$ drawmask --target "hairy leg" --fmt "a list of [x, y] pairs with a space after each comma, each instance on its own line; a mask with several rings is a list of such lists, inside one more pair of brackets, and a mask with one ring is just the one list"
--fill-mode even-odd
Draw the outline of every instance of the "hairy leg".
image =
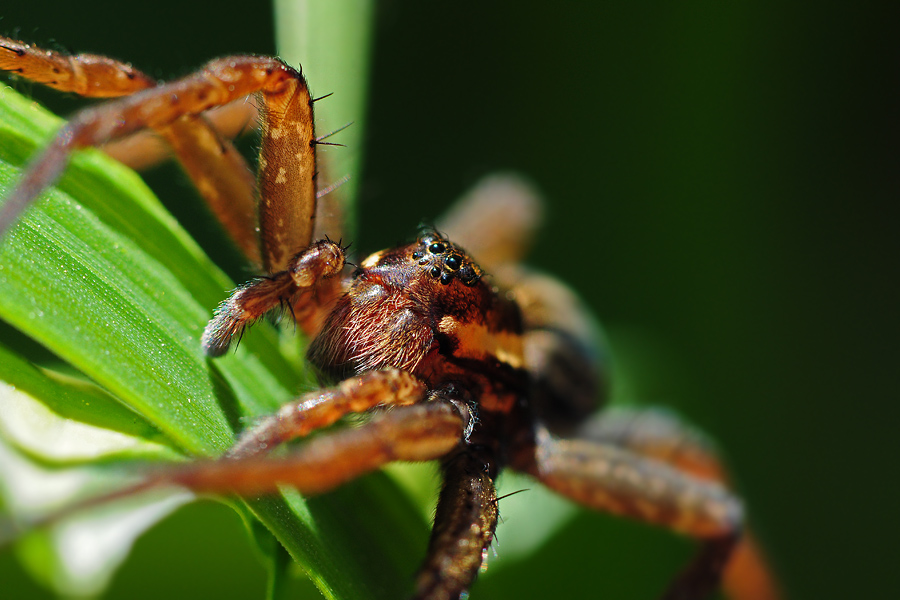
[[584, 423], [575, 433], [576, 437], [622, 448], [645, 457], [662, 462], [698, 478], [726, 484], [725, 470], [712, 442], [698, 430], [688, 425], [671, 412], [664, 409], [649, 407], [634, 408], [630, 407], [610, 407]]
[[0, 36], [0, 69], [11, 72], [33, 81], [63, 92], [69, 92], [92, 98], [108, 98], [124, 96], [156, 85], [156, 81], [128, 64], [106, 57], [89, 54], [68, 55], [43, 49], [8, 38]]
[[[671, 412], [653, 408], [611, 408], [600, 413], [578, 430], [576, 436], [622, 448], [645, 457], [662, 462], [694, 477], [728, 485], [727, 472], [713, 444], [700, 432], [686, 424]], [[723, 587], [729, 597], [738, 600], [776, 600], [782, 597], [775, 575], [751, 532], [745, 531], [726, 566], [723, 575]]]
[[404, 406], [417, 403], [422, 399], [426, 390], [425, 385], [408, 372], [396, 370], [372, 371], [344, 381], [334, 387], [310, 393], [282, 406], [275, 414], [265, 418], [243, 433], [226, 455], [230, 459], [245, 458], [265, 453], [277, 446], [290, 440], [305, 436], [311, 432], [330, 425], [349, 413], [361, 413], [378, 406]]
[[416, 581], [415, 600], [455, 600], [470, 586], [478, 573], [494, 535], [498, 518], [497, 500], [491, 463], [474, 450], [465, 449], [446, 462], [441, 469], [444, 481], [438, 503], [427, 555]]
[[691, 477], [663, 463], [646, 458], [618, 447], [584, 440], [556, 440], [544, 429], [538, 432], [533, 459], [529, 464], [516, 464], [515, 467], [534, 476], [550, 488], [591, 508], [665, 527], [702, 541], [701, 549], [696, 559], [673, 584], [663, 597], [667, 600], [695, 598], [703, 598], [718, 586], [723, 567], [739, 538], [743, 522], [743, 509], [741, 503], [723, 487], [716, 483]]
[[455, 406], [447, 402], [436, 401], [410, 406], [402, 406], [376, 416], [363, 426], [324, 433], [283, 457], [253, 456], [246, 458], [193, 463], [161, 472], [149, 480], [152, 485], [179, 485], [198, 492], [229, 493], [251, 496], [276, 492], [278, 485], [290, 485], [306, 496], [324, 493], [394, 461], [425, 461], [439, 458], [453, 449], [462, 437], [465, 428], [463, 417]]

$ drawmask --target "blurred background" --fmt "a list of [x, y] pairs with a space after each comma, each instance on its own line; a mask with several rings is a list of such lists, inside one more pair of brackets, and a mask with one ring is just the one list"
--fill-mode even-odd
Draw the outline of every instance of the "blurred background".
[[[584, 297], [607, 327], [626, 381], [625, 399], [671, 406], [713, 435], [722, 447], [749, 508], [750, 517], [792, 599], [885, 597], [899, 588], [898, 545], [895, 421], [898, 416], [897, 153], [896, 67], [884, 64], [897, 44], [886, 32], [890, 19], [841, 4], [808, 6], [774, 2], [728, 4], [697, 2], [659, 7], [598, 3], [478, 2], [430, 3], [384, 0], [377, 5], [357, 248], [371, 251], [408, 238], [420, 221], [431, 219], [482, 176], [498, 170], [515, 170], [532, 179], [548, 199], [547, 224], [533, 251], [531, 263], [566, 280]], [[8, 4], [0, 10], [0, 33], [52, 48], [109, 54], [164, 80], [186, 73], [210, 58], [231, 53], [275, 53], [270, 5], [228, 1], [206, 4], [159, 0], [151, 4]], [[589, 597], [650, 599], [690, 553], [691, 545], [662, 532], [584, 512], [569, 522], [529, 559], [496, 568], [476, 585], [474, 598]], [[208, 503], [185, 508], [142, 540], [108, 597], [260, 597], [265, 583], [236, 517], [225, 507]], [[199, 222], [185, 178], [167, 166], [149, 175], [160, 196], [185, 222]], [[42, 598], [6, 553], [0, 560], [4, 597]], [[65, 114], [80, 104], [34, 88], [34, 95]]]

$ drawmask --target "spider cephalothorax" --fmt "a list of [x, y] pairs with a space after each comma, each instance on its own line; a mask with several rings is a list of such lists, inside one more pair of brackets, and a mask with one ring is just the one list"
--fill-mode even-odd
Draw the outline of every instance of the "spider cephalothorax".
[[353, 272], [345, 294], [341, 296], [310, 347], [310, 361], [333, 380], [375, 369], [396, 368], [418, 375], [432, 388], [451, 382], [464, 382], [480, 399], [482, 406], [497, 410], [509, 408], [524, 386], [525, 377], [521, 335], [523, 325], [517, 304], [501, 294], [482, 274], [482, 270], [466, 252], [436, 232], [428, 232], [412, 244], [372, 254]]
[[[460, 598], [475, 578], [499, 520], [494, 480], [504, 467], [518, 470], [588, 507], [630, 517], [678, 531], [702, 541], [699, 556], [667, 592], [665, 598], [699, 598], [716, 587], [729, 556], [739, 544], [743, 520], [742, 504], [728, 489], [716, 454], [674, 417], [635, 409], [590, 415], [603, 402], [605, 349], [578, 299], [561, 284], [518, 265], [536, 217], [535, 201], [519, 181], [501, 177], [480, 187], [441, 230], [425, 230], [414, 243], [370, 255], [354, 269], [347, 269], [346, 248], [326, 238], [314, 242], [316, 203], [312, 101], [300, 72], [271, 57], [239, 56], [216, 60], [194, 75], [159, 87], [127, 65], [94, 57], [64, 57], [0, 37], [0, 67], [76, 93], [126, 97], [77, 114], [27, 171], [0, 211], [0, 233], [12, 226], [28, 202], [61, 174], [72, 149], [106, 143], [146, 128], [166, 139], [237, 245], [265, 274], [236, 289], [218, 308], [204, 330], [201, 343], [208, 357], [223, 355], [247, 327], [271, 310], [284, 309], [312, 341], [307, 356], [331, 386], [302, 396], [240, 434], [234, 446], [220, 460], [190, 463], [148, 475], [141, 488], [178, 484], [199, 491], [245, 494], [271, 493], [284, 483], [307, 495], [324, 492], [394, 460], [440, 460], [443, 479], [431, 540], [413, 592], [415, 599]], [[203, 118], [210, 108], [226, 105], [251, 94], [264, 104], [259, 183], [254, 185], [241, 158], [223, 137], [219, 118]], [[275, 460], [265, 454], [275, 446], [333, 424], [346, 414], [372, 411], [372, 418], [359, 427], [326, 431]], [[259, 189], [259, 245], [250, 208]], [[739, 599], [751, 600], [745, 587], [732, 588]], [[462, 240], [472, 255], [449, 240]]]

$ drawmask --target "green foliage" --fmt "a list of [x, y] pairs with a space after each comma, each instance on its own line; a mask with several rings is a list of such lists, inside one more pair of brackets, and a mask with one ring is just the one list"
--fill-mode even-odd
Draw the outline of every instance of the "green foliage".
[[[234, 286], [169, 216], [138, 176], [95, 151], [76, 154], [63, 179], [27, 212], [0, 243], [0, 317], [58, 357], [53, 369], [35, 367], [13, 349], [0, 348], [0, 363], [3, 439], [19, 459], [77, 469], [90, 489], [108, 480], [110, 470], [128, 468], [128, 461], [216, 455], [232, 444], [233, 430], [247, 419], [271, 411], [306, 384], [302, 370], [280, 352], [276, 331], [264, 323], [254, 329], [234, 354], [209, 362], [200, 351], [199, 336], [215, 304]], [[388, 478], [376, 475], [328, 497], [328, 501], [309, 502], [292, 493], [237, 506], [250, 523], [258, 519], [285, 547], [329, 598], [356, 598], [369, 589], [372, 596], [395, 597], [402, 594], [425, 540], [425, 526], [418, 510], [409, 505]], [[59, 124], [58, 120], [6, 88], [0, 98], [0, 195], [14, 184], [28, 158], [37, 151]], [[41, 579], [58, 582], [58, 562], [45, 557], [60, 548], [28, 537], [20, 545], [21, 555], [35, 555], [25, 547], [38, 548], [44, 559], [28, 561], [33, 570], [47, 569]], [[4, 461], [2, 477], [8, 497], [16, 497], [15, 482]], [[5, 498], [12, 517], [27, 518], [29, 509]], [[72, 444], [45, 444], [73, 427]], [[360, 501], [371, 509], [370, 515], [347, 508]], [[58, 374], [61, 365], [76, 376]]]

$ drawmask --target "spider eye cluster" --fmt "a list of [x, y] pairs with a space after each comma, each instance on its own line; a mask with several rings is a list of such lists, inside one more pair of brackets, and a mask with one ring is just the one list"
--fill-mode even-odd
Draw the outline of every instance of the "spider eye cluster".
[[479, 281], [482, 275], [481, 269], [466, 256], [464, 252], [436, 233], [430, 232], [421, 237], [416, 248], [411, 256], [420, 266], [424, 267], [430, 276], [440, 280], [441, 284], [448, 285], [456, 278], [467, 286], [473, 286]]

